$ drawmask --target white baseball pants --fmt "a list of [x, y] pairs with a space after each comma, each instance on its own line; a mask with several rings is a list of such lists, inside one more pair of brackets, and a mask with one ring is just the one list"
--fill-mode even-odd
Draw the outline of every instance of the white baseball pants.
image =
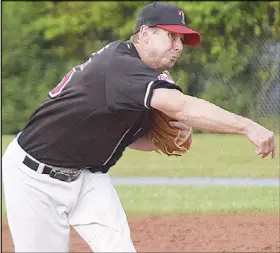
[[112, 183], [108, 174], [98, 173], [92, 173], [85, 169], [76, 180], [69, 183], [54, 179], [45, 174], [41, 174], [32, 170], [22, 163], [26, 153], [18, 144], [16, 137], [8, 147], [2, 159], [2, 170], [5, 199], [8, 223], [14, 244], [15, 252], [69, 252], [70, 232], [70, 225], [72, 225], [81, 236], [89, 245], [94, 252], [136, 252], [130, 236], [130, 231], [125, 213], [123, 209], [116, 191]]

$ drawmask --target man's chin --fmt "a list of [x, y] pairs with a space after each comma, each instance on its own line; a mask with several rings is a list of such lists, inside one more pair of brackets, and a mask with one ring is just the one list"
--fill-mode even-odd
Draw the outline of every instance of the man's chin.
[[171, 63], [166, 64], [166, 68], [164, 69], [169, 69], [173, 68], [176, 62], [177, 61], [172, 61], [174, 62], [169, 62]]
[[163, 70], [167, 70], [173, 68], [176, 62], [177, 61], [168, 61], [170, 62], [165, 62], [167, 63], [161, 65], [163, 66], [159, 69]]

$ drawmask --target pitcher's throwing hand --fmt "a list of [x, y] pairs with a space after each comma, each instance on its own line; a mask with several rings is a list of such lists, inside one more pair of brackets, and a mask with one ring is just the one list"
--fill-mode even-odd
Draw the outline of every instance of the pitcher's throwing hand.
[[262, 155], [262, 159], [266, 157], [271, 153], [272, 158], [274, 158], [276, 154], [276, 145], [275, 136], [273, 132], [254, 122], [254, 123], [249, 126], [246, 132], [246, 134], [248, 138], [256, 147], [256, 152], [258, 155]]

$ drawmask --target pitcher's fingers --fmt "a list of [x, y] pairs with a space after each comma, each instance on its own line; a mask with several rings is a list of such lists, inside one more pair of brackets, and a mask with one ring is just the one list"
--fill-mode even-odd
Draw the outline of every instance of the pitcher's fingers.
[[267, 156], [271, 153], [270, 152], [262, 154], [262, 158], [268, 157]]
[[274, 155], [275, 143], [274, 135], [273, 137], [272, 135], [269, 139], [264, 142], [263, 150], [262, 154], [263, 153], [262, 159], [263, 158], [267, 157], [271, 152], [272, 156]]
[[174, 127], [178, 128], [182, 130], [187, 130], [189, 127], [185, 124], [183, 122], [177, 121], [170, 121], [169, 124]]
[[261, 154], [269, 154], [272, 150], [272, 143], [273, 139], [271, 138], [267, 138], [263, 140], [262, 140], [259, 147], [259, 150]]
[[272, 150], [272, 141], [273, 140], [269, 139], [265, 141], [262, 149], [263, 152], [261, 153], [268, 155]]

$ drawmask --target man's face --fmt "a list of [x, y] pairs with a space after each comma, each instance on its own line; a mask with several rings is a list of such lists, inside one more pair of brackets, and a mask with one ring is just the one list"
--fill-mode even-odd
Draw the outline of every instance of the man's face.
[[149, 55], [150, 56], [154, 66], [158, 69], [168, 69], [172, 68], [180, 56], [182, 52], [183, 48], [183, 42], [182, 42], [184, 35], [180, 34], [169, 32], [165, 30], [157, 28], [157, 30], [151, 28], [146, 39], [146, 50]]

